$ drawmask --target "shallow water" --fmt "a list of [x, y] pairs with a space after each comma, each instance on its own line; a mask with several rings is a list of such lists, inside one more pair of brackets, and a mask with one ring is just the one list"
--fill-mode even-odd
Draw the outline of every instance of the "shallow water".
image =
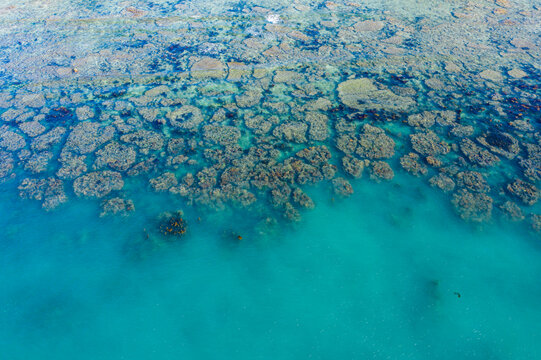
[[360, 359], [536, 359], [541, 357], [541, 287], [537, 278], [541, 268], [541, 207], [539, 187], [541, 178], [540, 7], [532, 0], [439, 1], [289, 2], [279, 0], [260, 3], [209, 0], [137, 2], [0, 1], [0, 359], [213, 359], [220, 358], [259, 359]]

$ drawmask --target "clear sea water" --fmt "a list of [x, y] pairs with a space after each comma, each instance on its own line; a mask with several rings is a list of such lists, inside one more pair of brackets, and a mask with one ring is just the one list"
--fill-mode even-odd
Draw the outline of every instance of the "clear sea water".
[[[19, 125], [40, 114], [47, 131], [56, 126], [71, 130], [80, 122], [118, 123], [113, 143], [128, 126], [149, 128], [169, 138], [179, 135], [158, 123], [132, 120], [144, 92], [163, 84], [174, 90], [154, 95], [155, 105], [170, 109], [186, 103], [202, 108], [205, 124], [219, 107], [234, 112], [238, 95], [252, 87], [265, 90], [259, 105], [239, 110], [238, 118], [276, 115], [263, 104], [286, 102], [296, 111], [317, 97], [329, 99], [328, 117], [378, 125], [396, 141], [396, 154], [390, 161], [396, 176], [389, 182], [371, 181], [368, 166], [359, 180], [347, 176], [340, 167], [341, 154], [335, 147], [333, 125], [326, 140], [339, 171], [353, 185], [354, 193], [346, 198], [333, 193], [327, 180], [301, 187], [314, 201], [315, 209], [300, 209], [301, 221], [287, 222], [263, 194], [254, 207], [211, 210], [173, 192], [153, 192], [148, 179], [167, 169], [162, 154], [159, 169], [147, 177], [122, 175], [125, 185], [105, 197], [119, 196], [133, 200], [136, 209], [127, 216], [100, 216], [102, 200], [77, 197], [70, 179], [63, 179], [68, 201], [46, 212], [39, 201], [20, 199], [18, 187], [24, 177], [57, 177], [58, 155], [66, 139], [51, 147], [52, 156], [43, 172], [30, 173], [23, 150], [33, 150], [33, 136], [24, 135], [25, 149], [6, 150], [15, 160], [13, 174], [0, 182], [0, 360], [289, 359], [487, 359], [504, 360], [541, 359], [541, 240], [530, 224], [532, 214], [540, 214], [540, 201], [531, 207], [510, 196], [505, 186], [517, 177], [540, 187], [539, 179], [528, 177], [518, 159], [527, 158], [524, 144], [541, 146], [539, 35], [541, 7], [534, 1], [366, 1], [362, 2], [270, 1], [263, 3], [203, 0], [185, 1], [0, 1], [0, 117], [0, 136], [7, 129], [22, 135]], [[456, 192], [444, 193], [431, 186], [426, 178], [413, 176], [400, 167], [398, 157], [411, 152], [408, 135], [422, 130], [407, 125], [408, 110], [394, 118], [378, 109], [351, 109], [340, 104], [337, 83], [360, 77], [375, 79], [384, 106], [399, 108], [388, 88], [417, 103], [412, 112], [454, 110], [461, 124], [473, 126], [472, 135], [448, 136], [448, 129], [435, 131], [450, 144], [451, 154], [440, 156], [446, 166], [478, 171], [486, 176], [494, 202], [493, 217], [485, 222], [465, 221], [449, 201]], [[491, 169], [476, 165], [457, 149], [462, 137], [475, 137], [495, 129], [511, 133], [520, 143], [520, 157], [504, 159]], [[190, 57], [247, 62], [253, 69], [298, 71], [304, 80], [279, 82], [274, 75], [236, 79], [188, 80], [195, 61]], [[274, 142], [256, 133], [242, 121], [225, 119], [242, 131], [239, 144], [245, 148], [268, 143], [280, 150], [280, 159], [294, 155], [298, 149], [324, 141]], [[181, 210], [188, 225], [185, 236], [171, 239], [159, 233], [161, 213]], [[23, 120], [6, 120], [3, 115], [20, 106], [19, 92], [45, 93], [46, 106], [23, 105], [33, 113]], [[369, 19], [385, 21], [384, 33], [353, 40], [350, 25]], [[519, 204], [527, 219], [517, 222], [505, 221], [498, 206], [508, 198]], [[74, 111], [86, 104], [96, 110], [95, 118], [80, 120]], [[244, 37], [257, 38], [260, 44], [245, 53], [237, 51]], [[199, 148], [187, 155], [200, 160], [205, 140], [197, 133], [191, 134]], [[284, 58], [260, 55], [270, 45], [292, 56]], [[289, 48], [281, 33], [301, 29], [310, 39], [289, 32], [296, 45]], [[275, 108], [284, 123], [298, 115], [293, 110], [285, 115]], [[180, 181], [188, 170], [180, 166], [173, 170]], [[154, 154], [137, 150], [137, 162]], [[486, 69], [497, 69], [502, 79], [490, 72], [479, 76]], [[511, 127], [510, 120], [524, 119], [524, 124]], [[507, 74], [523, 68], [524, 77]], [[428, 169], [430, 177], [440, 172], [436, 167]], [[87, 171], [94, 170], [89, 153]]]
[[350, 198], [334, 202], [327, 195], [313, 193], [318, 205], [299, 225], [276, 229], [276, 234], [265, 239], [247, 236], [238, 244], [214, 231], [228, 221], [236, 231], [239, 219], [217, 217], [191, 227], [184, 242], [165, 246], [142, 259], [126, 255], [126, 244], [134, 240], [146, 216], [159, 208], [158, 199], [147, 199], [148, 207], [129, 218], [101, 220], [95, 217], [96, 209], [86, 203], [71, 203], [60, 213], [43, 214], [3, 192], [1, 228], [4, 234], [0, 254], [1, 274], [0, 292], [1, 314], [0, 337], [3, 359], [149, 359], [210, 359], [223, 358], [254, 359], [333, 359], [534, 359], [540, 356], [541, 326], [540, 295], [541, 251], [538, 240], [512, 228], [493, 226], [482, 229], [463, 224], [434, 191], [401, 178], [400, 187], [366, 183]]

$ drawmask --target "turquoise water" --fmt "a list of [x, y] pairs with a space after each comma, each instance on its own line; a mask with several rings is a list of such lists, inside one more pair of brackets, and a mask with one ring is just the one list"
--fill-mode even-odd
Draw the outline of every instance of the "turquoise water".
[[323, 194], [313, 193], [318, 205], [299, 225], [275, 229], [274, 236], [245, 236], [239, 244], [215, 232], [221, 219], [210, 218], [192, 226], [183, 242], [165, 246], [143, 259], [126, 256], [126, 244], [133, 241], [143, 217], [97, 221], [90, 204], [71, 204], [62, 213], [24, 217], [28, 206], [19, 204], [1, 220], [5, 235], [1, 253], [2, 350], [5, 359], [57, 358], [104, 359], [186, 358], [199, 359], [231, 358], [363, 358], [386, 359], [397, 358], [536, 359], [539, 355], [541, 316], [538, 301], [541, 291], [538, 276], [541, 267], [539, 241], [516, 229], [492, 226], [481, 230], [461, 222], [432, 189], [419, 188], [405, 178], [396, 187], [377, 184], [361, 185], [353, 197], [335, 202]]
[[534, 0], [481, 0], [474, 2], [433, 0], [305, 1], [156, 0], [152, 2], [92, 1], [0, 0], [0, 360], [233, 359], [541, 359], [541, 130], [541, 68], [540, 5]]

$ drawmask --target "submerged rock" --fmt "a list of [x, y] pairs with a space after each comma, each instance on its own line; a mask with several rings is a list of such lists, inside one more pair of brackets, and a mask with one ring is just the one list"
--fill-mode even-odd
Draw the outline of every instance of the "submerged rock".
[[454, 190], [455, 186], [455, 183], [452, 178], [444, 174], [441, 173], [429, 179], [429, 182], [431, 186], [436, 187], [445, 192], [449, 192]]
[[335, 194], [342, 196], [347, 196], [352, 195], [354, 191], [352, 186], [351, 185], [346, 179], [339, 177], [336, 178], [332, 180], [333, 190]]
[[89, 173], [78, 178], [73, 182], [74, 191], [77, 196], [92, 197], [100, 198], [108, 194], [114, 190], [120, 190], [124, 186], [124, 182], [120, 173], [114, 171], [110, 171], [98, 171]]
[[371, 161], [370, 164], [370, 178], [377, 181], [384, 180], [392, 180], [394, 177], [394, 172], [388, 163], [383, 161]]
[[155, 191], [167, 191], [178, 184], [178, 181], [174, 173], [168, 172], [167, 172], [156, 178], [148, 180], [150, 184]]
[[63, 127], [56, 127], [46, 133], [40, 135], [33, 140], [31, 144], [32, 149], [36, 151], [41, 151], [49, 149], [60, 142], [67, 130]]
[[179, 130], [196, 131], [199, 126], [203, 121], [203, 117], [202, 113], [200, 109], [194, 106], [189, 105], [185, 105], [171, 112], [167, 113], [166, 117], [167, 117], [171, 126], [175, 129]]
[[493, 201], [489, 196], [484, 193], [472, 193], [465, 189], [461, 189], [453, 195], [452, 202], [461, 218], [465, 220], [469, 220], [475, 222], [482, 222], [490, 220], [492, 215]]
[[428, 173], [428, 169], [424, 166], [419, 163], [419, 155], [415, 153], [410, 153], [405, 155], [400, 158], [400, 163], [403, 168], [411, 174], [415, 176], [425, 175]]
[[444, 155], [449, 153], [450, 149], [449, 145], [441, 140], [434, 132], [428, 130], [428, 131], [418, 133], [410, 135], [410, 138], [413, 149], [420, 154], [426, 156], [435, 156]]
[[164, 140], [162, 135], [153, 131], [147, 130], [140, 130], [133, 133], [126, 134], [121, 136], [120, 140], [124, 142], [136, 145], [143, 154], [146, 154], [150, 151], [157, 151], [162, 149], [164, 145]]
[[474, 164], [484, 167], [488, 167], [493, 165], [498, 162], [499, 162], [499, 158], [495, 155], [477, 145], [472, 141], [468, 139], [463, 139], [460, 145], [460, 149], [464, 155], [468, 158], [468, 160]]
[[0, 151], [0, 179], [2, 179], [6, 177], [10, 174], [13, 169], [14, 165], [14, 160], [11, 154], [7, 152], [3, 151]]
[[135, 207], [133, 201], [128, 199], [128, 200], [118, 197], [109, 199], [102, 201], [102, 211], [99, 216], [101, 217], [112, 215], [120, 215], [125, 216], [129, 215], [129, 213], [134, 211]]
[[306, 133], [308, 128], [307, 124], [302, 122], [290, 121], [291, 122], [284, 123], [273, 130], [273, 135], [279, 139], [283, 139], [287, 141], [299, 143], [304, 143], [307, 141], [306, 137]]
[[541, 146], [534, 144], [525, 144], [527, 155], [526, 157], [520, 159], [519, 165], [524, 169], [524, 175], [532, 181], [536, 181], [541, 180]]
[[59, 161], [61, 165], [60, 169], [58, 170], [56, 174], [59, 178], [64, 179], [73, 179], [79, 176], [87, 171], [87, 166], [85, 162], [87, 156], [83, 155], [79, 156], [69, 152], [62, 152]]
[[538, 233], [541, 232], [541, 215], [539, 214], [531, 214], [530, 219], [531, 224], [531, 228]]
[[519, 141], [509, 134], [501, 132], [491, 131], [477, 138], [477, 141], [482, 145], [486, 147], [494, 153], [505, 156], [509, 159], [513, 159], [520, 152]]
[[370, 159], [384, 159], [392, 157], [394, 153], [395, 142], [390, 137], [386, 135], [384, 130], [377, 127], [365, 124], [362, 129], [357, 143], [356, 152], [357, 155]]
[[42, 201], [42, 207], [46, 210], [51, 210], [63, 203], [67, 201], [67, 196], [65, 195], [63, 183], [61, 180], [53, 178], [43, 179], [37, 179], [27, 178], [22, 181], [18, 187], [19, 193], [20, 196], [25, 199], [30, 199]]
[[344, 156], [342, 159], [342, 167], [345, 173], [355, 178], [360, 178], [362, 175], [364, 168], [364, 161], [355, 158], [350, 156]]
[[519, 199], [525, 204], [530, 206], [535, 204], [539, 197], [539, 191], [536, 186], [530, 183], [524, 181], [520, 179], [518, 179], [513, 182], [507, 185], [507, 190], [510, 194]]
[[187, 230], [187, 223], [183, 217], [184, 215], [182, 211], [179, 211], [173, 214], [167, 213], [162, 214], [160, 217], [159, 229], [161, 234], [170, 237], [176, 237], [178, 238], [184, 236]]
[[464, 187], [471, 191], [476, 192], [489, 192], [490, 188], [487, 182], [482, 174], [478, 172], [472, 171], [466, 171], [464, 172], [459, 172], [456, 177], [457, 179], [457, 185], [460, 187]]
[[96, 159], [94, 163], [94, 169], [100, 169], [108, 166], [109, 167], [115, 170], [121, 171], [125, 171], [135, 162], [136, 158], [136, 152], [132, 147], [115, 142], [111, 142], [96, 152]]
[[507, 220], [516, 221], [521, 221], [525, 219], [525, 217], [522, 211], [519, 206], [515, 203], [511, 201], [506, 201], [506, 202], [500, 205], [499, 207], [502, 212], [503, 212], [504, 216]]

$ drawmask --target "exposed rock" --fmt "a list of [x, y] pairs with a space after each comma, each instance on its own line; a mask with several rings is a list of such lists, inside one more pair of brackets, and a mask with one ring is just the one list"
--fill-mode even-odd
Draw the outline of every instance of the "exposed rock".
[[436, 157], [432, 156], [427, 156], [425, 159], [426, 163], [430, 166], [435, 167], [437, 168], [442, 166], [443, 165], [441, 160]]
[[164, 140], [163, 136], [155, 132], [148, 130], [140, 130], [133, 133], [122, 135], [120, 138], [121, 141], [132, 144], [136, 145], [144, 155], [151, 151], [157, 151], [162, 149], [164, 145]]
[[17, 96], [17, 98], [20, 102], [21, 105], [25, 107], [37, 108], [41, 108], [45, 106], [46, 102], [45, 103], [45, 98], [43, 94], [24, 94], [26, 95]]
[[260, 102], [263, 97], [262, 90], [258, 88], [253, 88], [248, 90], [242, 94], [237, 96], [236, 99], [237, 106], [241, 108], [245, 108], [252, 107], [256, 105]]
[[362, 127], [362, 131], [359, 136], [356, 152], [359, 156], [371, 159], [391, 158], [394, 154], [395, 142], [390, 137], [385, 134], [384, 130], [367, 124]]
[[341, 135], [336, 138], [336, 147], [340, 150], [346, 154], [351, 155], [354, 153], [357, 147], [358, 141], [353, 135], [343, 134], [345, 135]]
[[115, 129], [111, 126], [104, 126], [99, 123], [93, 122], [83, 122], [74, 127], [68, 137], [63, 151], [76, 152], [74, 153], [87, 154], [93, 152], [100, 146], [114, 137]]
[[504, 77], [503, 76], [499, 71], [491, 70], [490, 69], [484, 71], [479, 74], [480, 77], [486, 80], [489, 80], [495, 82], [499, 82], [503, 81]]
[[507, 191], [512, 195], [521, 200], [524, 204], [529, 205], [534, 205], [537, 201], [539, 197], [539, 191], [536, 186], [530, 183], [524, 181], [520, 179], [518, 179], [513, 182], [507, 185]]
[[83, 105], [85, 106], [78, 107], [75, 112], [79, 121], [84, 121], [93, 118], [95, 115], [94, 111], [87, 105]]
[[0, 147], [5, 149], [8, 151], [16, 151], [21, 149], [26, 146], [26, 142], [23, 136], [19, 135], [19, 134], [12, 131], [9, 131], [7, 126], [2, 126], [4, 127], [0, 127]]
[[366, 32], [379, 31], [383, 29], [384, 25], [385, 25], [383, 21], [367, 20], [363, 20], [365, 21], [360, 21], [354, 24], [353, 27], [357, 32]]
[[19, 125], [19, 129], [24, 132], [27, 136], [33, 137], [37, 136], [43, 133], [46, 129], [39, 121], [31, 121], [27, 122], [24, 122], [20, 124]]
[[208, 57], [204, 57], [194, 63], [191, 67], [191, 73], [192, 77], [197, 79], [206, 78], [221, 78], [225, 77], [226, 73], [226, 69], [225, 65], [219, 60], [214, 58]]
[[233, 126], [219, 125], [205, 125], [203, 128], [203, 135], [205, 139], [217, 144], [222, 145], [229, 145], [236, 144], [241, 137], [241, 133], [239, 129]]
[[400, 111], [406, 111], [416, 103], [411, 98], [397, 95], [392, 92], [388, 89], [382, 87], [381, 90], [371, 79], [365, 78], [348, 80], [338, 84], [338, 91], [340, 100], [346, 105], [352, 108], [360, 110], [366, 110], [370, 109], [375, 110]]
[[88, 173], [78, 178], [74, 181], [74, 191], [77, 196], [92, 197], [100, 198], [108, 194], [114, 190], [120, 190], [124, 186], [124, 182], [120, 173], [106, 170], [108, 171], [99, 171]]
[[456, 124], [456, 125], [451, 128], [450, 133], [453, 136], [459, 138], [463, 138], [471, 136], [474, 134], [474, 130], [473, 126]]
[[203, 116], [201, 111], [199, 108], [189, 105], [185, 105], [171, 112], [166, 115], [172, 127], [179, 130], [196, 131], [199, 126], [203, 121]]
[[522, 70], [520, 69], [516, 69], [512, 69], [509, 71], [508, 70], [508, 75], [512, 77], [512, 78], [519, 79], [526, 77], [527, 77], [528, 74]]
[[493, 201], [489, 196], [484, 193], [472, 193], [465, 189], [461, 189], [453, 195], [452, 203], [462, 219], [477, 222], [482, 222], [487, 221], [491, 218], [493, 205]]

